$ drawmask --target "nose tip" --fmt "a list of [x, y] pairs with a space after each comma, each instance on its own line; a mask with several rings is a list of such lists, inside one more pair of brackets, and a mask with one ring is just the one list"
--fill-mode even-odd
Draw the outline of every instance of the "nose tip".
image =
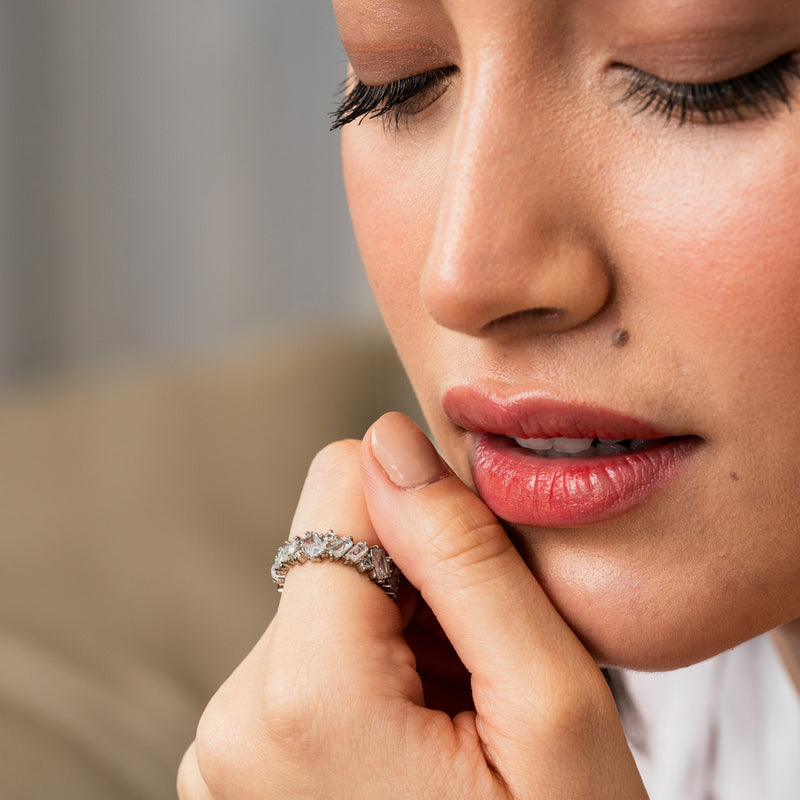
[[534, 334], [546, 334], [564, 332], [583, 325], [598, 315], [607, 306], [612, 294], [612, 279], [607, 264], [591, 247], [572, 243], [563, 246], [498, 264], [487, 260], [476, 264], [477, 253], [451, 251], [450, 258], [428, 266], [423, 282], [423, 302], [428, 313], [439, 325], [475, 336], [518, 330]]

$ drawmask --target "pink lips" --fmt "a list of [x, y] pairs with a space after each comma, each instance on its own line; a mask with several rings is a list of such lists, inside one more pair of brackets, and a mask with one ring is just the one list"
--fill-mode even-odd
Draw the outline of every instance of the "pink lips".
[[[643, 502], [659, 491], [679, 473], [701, 440], [696, 437], [667, 431], [616, 413], [551, 398], [532, 395], [502, 397], [463, 386], [449, 390], [443, 400], [443, 409], [452, 422], [469, 432], [471, 468], [478, 492], [490, 508], [501, 518], [513, 523], [532, 526], [569, 527], [595, 523], [620, 514]], [[548, 459], [518, 446], [512, 438], [553, 438], [557, 437], [652, 440], [644, 450], [581, 458]]]

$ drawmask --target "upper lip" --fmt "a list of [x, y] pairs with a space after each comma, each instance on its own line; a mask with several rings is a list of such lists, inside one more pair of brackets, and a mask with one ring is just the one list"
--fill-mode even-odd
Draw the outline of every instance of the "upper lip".
[[532, 392], [502, 395], [472, 386], [455, 386], [443, 395], [442, 407], [445, 414], [456, 425], [470, 432], [495, 434], [513, 438], [593, 438], [650, 440], [682, 435], [683, 434], [664, 430], [650, 423], [641, 421], [620, 413], [600, 408], [584, 403]]

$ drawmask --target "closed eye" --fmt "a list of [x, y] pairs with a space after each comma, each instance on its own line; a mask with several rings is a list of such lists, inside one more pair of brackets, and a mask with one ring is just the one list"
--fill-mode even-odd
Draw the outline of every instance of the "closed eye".
[[628, 66], [617, 65], [629, 72], [629, 83], [619, 103], [634, 103], [635, 113], [649, 112], [664, 117], [666, 121], [681, 125], [698, 122], [709, 124], [728, 123], [755, 117], [772, 117], [777, 106], [791, 107], [795, 88], [793, 84], [800, 76], [800, 64], [796, 53], [787, 53], [749, 73], [726, 80], [707, 83], [671, 82]]
[[457, 71], [455, 65], [428, 71], [381, 85], [367, 85], [359, 80], [345, 90], [345, 95], [337, 107], [330, 115], [332, 119], [331, 130], [335, 130], [355, 121], [361, 122], [365, 119], [383, 118], [388, 122], [397, 126], [404, 121], [408, 121], [436, 101], [446, 90], [453, 76]]
[[[800, 78], [800, 61], [796, 52], [785, 54], [749, 73], [726, 80], [706, 83], [672, 82], [629, 66], [616, 65], [628, 73], [628, 84], [620, 100], [621, 104], [633, 103], [635, 114], [646, 112], [662, 116], [667, 122], [719, 124], [748, 119], [754, 116], [769, 117], [774, 114], [776, 105], [790, 108], [794, 95], [794, 80]], [[332, 114], [331, 131], [353, 122], [381, 118], [395, 126], [408, 121], [436, 101], [446, 90], [458, 68], [452, 66], [431, 70], [381, 85], [368, 85], [356, 80]]]

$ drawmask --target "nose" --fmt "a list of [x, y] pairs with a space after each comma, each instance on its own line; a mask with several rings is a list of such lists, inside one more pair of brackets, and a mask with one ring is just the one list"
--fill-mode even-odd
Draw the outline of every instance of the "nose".
[[518, 104], [509, 103], [509, 113], [503, 114], [500, 98], [494, 97], [490, 107], [473, 96], [462, 103], [462, 115], [452, 137], [434, 230], [422, 277], [422, 302], [428, 314], [441, 326], [477, 337], [500, 328], [522, 328], [533, 333], [558, 333], [586, 324], [604, 309], [612, 296], [612, 280], [609, 265], [586, 214], [586, 190], [575, 177], [579, 153], [571, 153], [559, 131], [532, 130], [529, 120], [519, 120]]

